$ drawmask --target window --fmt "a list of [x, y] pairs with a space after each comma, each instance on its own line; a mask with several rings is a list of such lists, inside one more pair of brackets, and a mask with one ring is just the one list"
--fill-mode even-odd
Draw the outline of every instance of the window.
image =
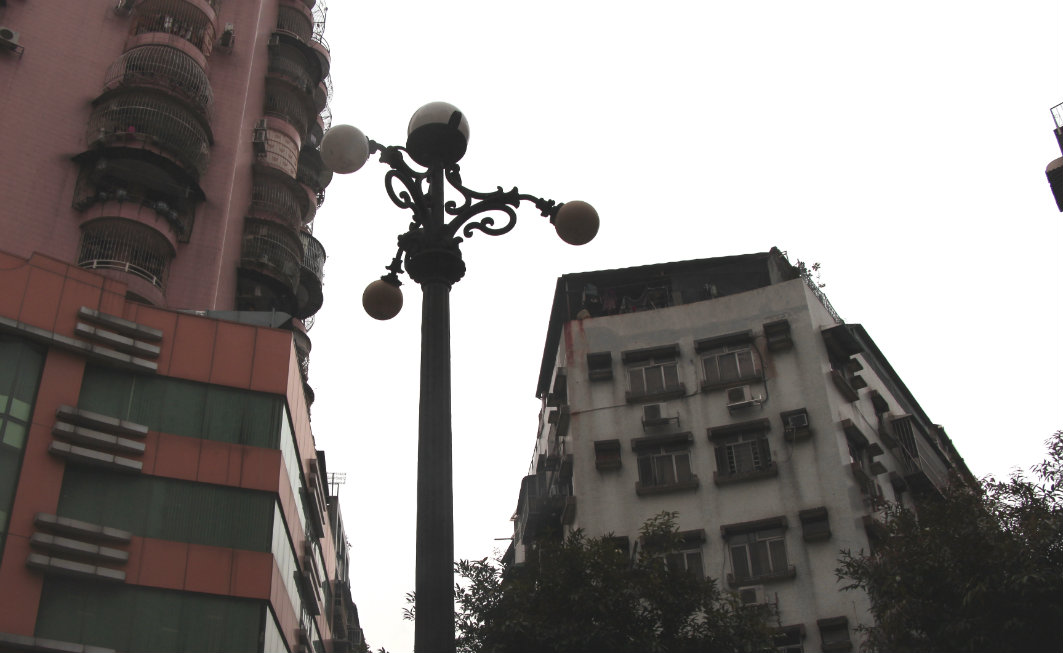
[[748, 422], [709, 429], [709, 438], [714, 442], [717, 467], [715, 478], [717, 484], [777, 475], [777, 466], [772, 460], [767, 431], [770, 426], [767, 418]]
[[822, 648], [823, 652], [849, 651], [853, 648], [849, 633], [847, 617], [841, 616], [838, 617], [817, 620], [821, 638]]
[[801, 441], [811, 437], [810, 423], [807, 409], [801, 408], [780, 413], [780, 417], [784, 428], [784, 437], [787, 442]]
[[591, 381], [603, 380], [611, 380], [613, 377], [611, 352], [606, 351], [604, 352], [587, 353], [588, 374]]
[[662, 347], [624, 352], [622, 356], [624, 364], [627, 368], [629, 387], [627, 395], [628, 401], [650, 401], [656, 399], [683, 396], [685, 389], [679, 378], [678, 357], [678, 344]]
[[747, 344], [721, 348], [707, 352], [702, 358], [704, 377], [704, 387], [712, 387], [728, 385], [759, 378], [759, 369], [751, 346]]
[[690, 433], [663, 436], [654, 436], [634, 439], [632, 447], [636, 454], [639, 480], [635, 487], [639, 495], [665, 491], [696, 488], [699, 480], [692, 472], [690, 452], [692, 437]]
[[610, 440], [594, 441], [595, 455], [595, 465], [597, 470], [604, 470], [619, 469], [621, 466], [621, 449], [619, 440], [614, 439]]
[[701, 357], [703, 372], [702, 389], [722, 387], [760, 378], [759, 357], [753, 347], [751, 330], [695, 341], [695, 350]]
[[803, 624], [792, 625], [779, 627], [774, 636], [774, 647], [778, 653], [804, 653], [803, 641], [805, 634], [805, 628]]
[[720, 527], [726, 540], [733, 571], [727, 579], [732, 585], [737, 586], [789, 578], [795, 575], [794, 567], [788, 564], [785, 541], [786, 520], [784, 516], [769, 519]]
[[826, 506], [799, 511], [799, 516], [802, 526], [802, 532], [804, 541], [816, 541], [830, 539], [831, 533]]
[[2, 555], [9, 515], [18, 483], [21, 458], [32, 416], [33, 408], [45, 357], [42, 351], [26, 342], [0, 335], [0, 555]]
[[783, 319], [764, 324], [763, 327], [768, 350], [772, 352], [790, 350], [793, 346], [790, 325], [787, 319]]
[[688, 572], [699, 578], [704, 578], [704, 568], [702, 552], [702, 546], [705, 540], [705, 533], [703, 529], [684, 531], [678, 533], [680, 540], [678, 550], [670, 552], [665, 555], [665, 561], [668, 569], [674, 572]]

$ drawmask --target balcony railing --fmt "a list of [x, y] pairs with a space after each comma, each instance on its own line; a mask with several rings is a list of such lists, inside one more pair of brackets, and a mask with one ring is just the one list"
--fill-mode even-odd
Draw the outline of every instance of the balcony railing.
[[210, 56], [215, 37], [215, 28], [210, 17], [193, 4], [182, 0], [143, 0], [133, 9], [133, 33], [137, 35], [147, 33], [165, 33], [179, 37], [189, 42], [205, 55]]
[[302, 135], [307, 134], [310, 122], [316, 114], [307, 95], [290, 86], [267, 79], [264, 111], [265, 115], [276, 117], [289, 123]]
[[172, 153], [177, 159], [200, 175], [204, 173], [209, 162], [212, 137], [205, 127], [185, 105], [163, 95], [145, 91], [136, 91], [107, 96], [94, 107], [88, 123], [86, 138], [89, 143], [101, 143], [112, 146], [135, 146], [146, 144]]
[[111, 64], [107, 72], [103, 91], [112, 90], [121, 86], [148, 86], [176, 94], [201, 111], [209, 120], [213, 107], [213, 93], [206, 73], [193, 58], [178, 49], [159, 45], [148, 45], [131, 49], [123, 54]]
[[273, 178], [256, 174], [252, 182], [252, 193], [251, 208], [259, 215], [267, 215], [273, 217], [294, 229], [298, 229], [312, 217], [311, 204], [307, 195], [292, 184], [291, 186]]
[[290, 82], [308, 94], [312, 94], [314, 88], [321, 79], [320, 65], [305, 46], [301, 48], [291, 41], [285, 43], [277, 37], [278, 41], [271, 43], [269, 51], [268, 73], [286, 78]]
[[297, 176], [299, 157], [299, 150], [294, 140], [282, 132], [270, 129], [265, 129], [262, 134], [265, 140], [256, 142], [256, 146], [261, 148], [256, 155], [259, 161], [288, 175], [293, 178]]
[[303, 255], [300, 242], [294, 232], [272, 223], [256, 220], [248, 220], [245, 227], [241, 257], [242, 265], [251, 267], [265, 273], [281, 282], [287, 290], [294, 292], [297, 287]]
[[291, 34], [306, 42], [310, 41], [314, 31], [314, 25], [312, 19], [304, 12], [292, 7], [284, 5], [279, 5], [278, 12], [277, 29]]
[[166, 274], [172, 254], [169, 244], [162, 236], [146, 226], [123, 220], [99, 220], [83, 225], [78, 258], [79, 267], [90, 269], [108, 269], [126, 272], [146, 280], [162, 291], [165, 286]]
[[312, 147], [304, 147], [300, 152], [298, 173], [296, 177], [299, 182], [309, 186], [316, 194], [322, 191], [331, 183], [333, 173], [324, 163], [318, 150]]

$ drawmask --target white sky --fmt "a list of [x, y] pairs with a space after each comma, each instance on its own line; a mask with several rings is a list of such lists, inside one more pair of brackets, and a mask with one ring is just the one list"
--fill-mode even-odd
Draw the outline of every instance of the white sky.
[[[580, 249], [563, 244], [533, 206], [522, 210], [515, 231], [498, 238], [477, 234], [462, 245], [468, 274], [452, 291], [456, 556], [488, 557], [506, 548], [520, 482], [531, 458], [539, 404], [534, 395], [554, 283], [562, 273], [765, 251], [775, 245], [802, 260], [821, 263], [825, 290], [844, 320], [864, 325], [932, 419], [944, 426], [975, 475], [1004, 474], [1042, 459], [1044, 439], [1063, 426], [1060, 379], [1063, 216], [1055, 207], [1043, 170], [1059, 154], [1049, 108], [1063, 100], [1062, 2], [1052, 1], [981, 2], [642, 2], [579, 0], [515, 3], [476, 0], [383, 2], [331, 0], [326, 35], [333, 53], [334, 123], [352, 123], [383, 144], [404, 144], [409, 115], [427, 101], [451, 101], [469, 116], [472, 136], [461, 170], [467, 187], [487, 191], [499, 186], [563, 201], [583, 198], [596, 206], [603, 221], [598, 239]], [[383, 165], [374, 158], [360, 172], [334, 179], [314, 228], [327, 250], [325, 304], [312, 331], [313, 428], [331, 471], [348, 474], [340, 497], [351, 545], [353, 591], [368, 641], [396, 653], [412, 650], [413, 624], [401, 621], [404, 594], [414, 588], [415, 481], [421, 289], [404, 278], [405, 309], [388, 323], [366, 317], [359, 301], [364, 285], [382, 275], [410, 218], [386, 199]]]

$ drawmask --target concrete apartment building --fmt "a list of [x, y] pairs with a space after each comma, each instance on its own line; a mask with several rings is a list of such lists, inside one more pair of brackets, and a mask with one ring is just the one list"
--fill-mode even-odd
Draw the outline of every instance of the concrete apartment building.
[[355, 650], [362, 641], [348, 576], [347, 537], [323, 452], [317, 449], [310, 424], [309, 327], [322, 302], [323, 247], [312, 235], [313, 218], [331, 178], [316, 149], [328, 124], [329, 52], [323, 36], [325, 8], [314, 0], [86, 0], [69, 2], [0, 1], [0, 152], [5, 153], [0, 191], [0, 651], [220, 651], [277, 652]]
[[564, 275], [557, 282], [537, 391], [542, 403], [534, 461], [520, 488], [510, 560], [521, 562], [541, 537], [559, 537], [577, 528], [592, 536], [611, 534], [634, 555], [641, 524], [662, 511], [678, 511], [685, 549], [669, 562], [714, 578], [750, 604], [772, 604], [778, 610], [779, 644], [782, 651], [843, 651], [857, 648], [856, 626], [869, 620], [867, 596], [840, 591], [834, 575], [840, 550], [872, 548], [884, 501], [911, 502], [948, 482], [951, 471], [971, 476], [943, 430], [929, 419], [862, 326], [843, 322], [804, 268], [795, 268], [778, 249], [763, 253]]

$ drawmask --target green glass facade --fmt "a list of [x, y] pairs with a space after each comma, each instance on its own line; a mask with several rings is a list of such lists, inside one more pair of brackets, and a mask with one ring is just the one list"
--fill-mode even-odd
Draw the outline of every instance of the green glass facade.
[[19, 469], [32, 415], [32, 411], [44, 364], [44, 353], [38, 348], [20, 339], [0, 335], [0, 557], [3, 552], [12, 507], [19, 477]]
[[158, 376], [140, 375], [121, 370], [90, 365], [86, 369], [79, 399], [79, 408], [131, 421], [165, 433], [195, 437], [226, 443], [278, 448], [284, 415], [285, 399], [267, 394]]
[[272, 493], [199, 483], [159, 477], [126, 475], [89, 468], [71, 466], [65, 472], [57, 513], [62, 516], [128, 531], [138, 536], [208, 545], [268, 552], [271, 545], [275, 499]]
[[145, 653], [259, 653], [265, 618], [272, 620], [264, 602], [127, 585], [106, 584], [46, 576], [42, 592], [36, 630], [38, 637]]

